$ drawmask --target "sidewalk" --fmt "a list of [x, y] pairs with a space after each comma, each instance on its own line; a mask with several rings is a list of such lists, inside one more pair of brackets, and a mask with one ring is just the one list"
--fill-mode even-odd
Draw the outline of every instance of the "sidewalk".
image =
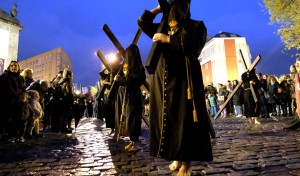
[[[41, 139], [33, 140], [28, 140], [22, 144], [18, 143], [14, 144], [0, 142], [0, 175], [176, 175], [176, 172], [172, 173], [168, 168], [169, 162], [162, 159], [154, 158], [149, 156], [149, 142], [148, 129], [144, 126], [139, 145], [140, 151], [135, 153], [126, 152], [124, 148], [129, 142], [129, 138], [123, 138], [118, 142], [114, 142], [112, 138], [114, 136], [109, 136], [110, 129], [106, 129], [104, 124], [95, 119], [85, 119], [81, 120], [79, 126], [74, 134], [55, 134], [48, 132], [44, 133], [45, 137]], [[193, 175], [230, 175], [234, 176], [255, 175], [272, 175], [276, 176], [295, 175], [300, 175], [300, 131], [284, 131], [282, 123], [292, 118], [282, 117], [277, 122], [272, 119], [261, 119], [262, 125], [249, 125], [247, 119], [233, 118], [218, 119], [213, 123], [217, 134], [217, 138], [212, 140], [214, 157], [214, 161], [209, 163], [203, 162], [192, 162]]]

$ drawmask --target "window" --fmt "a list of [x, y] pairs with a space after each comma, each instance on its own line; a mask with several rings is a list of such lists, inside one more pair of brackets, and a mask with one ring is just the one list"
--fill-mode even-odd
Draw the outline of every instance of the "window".
[[209, 82], [209, 76], [206, 76], [206, 82]]
[[208, 70], [208, 63], [206, 63], [205, 66], [205, 70]]

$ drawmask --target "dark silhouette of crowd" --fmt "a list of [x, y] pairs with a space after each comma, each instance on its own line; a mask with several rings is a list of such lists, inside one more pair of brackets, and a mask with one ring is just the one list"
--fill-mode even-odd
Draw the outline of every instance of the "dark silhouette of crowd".
[[71, 122], [75, 117], [75, 125], [77, 125], [85, 110], [84, 95], [80, 94], [80, 95], [75, 94], [72, 85], [73, 73], [67, 69], [60, 71], [54, 79], [49, 84], [47, 81], [39, 80], [33, 81], [33, 70], [29, 68], [24, 69], [21, 74], [21, 68], [17, 61], [12, 61], [4, 72], [0, 77], [0, 92], [1, 96], [0, 105], [0, 135], [1, 139], [12, 143], [19, 142], [25, 142], [26, 139], [34, 139], [43, 137], [43, 134], [40, 133], [43, 126], [43, 130], [50, 129], [56, 133], [72, 133]]
[[[296, 108], [294, 79], [296, 71], [296, 68], [293, 64], [290, 68], [290, 74], [280, 77], [280, 80], [273, 75], [263, 75], [260, 73], [255, 74], [254, 70], [252, 76], [248, 81], [244, 80], [242, 85], [233, 96], [220, 115], [222, 117], [245, 117], [250, 118], [245, 114], [251, 113], [247, 111], [250, 107], [246, 107], [247, 103], [252, 96], [250, 89], [249, 84], [252, 84], [255, 94], [257, 98], [257, 108], [250, 110], [251, 112], [255, 111], [256, 114], [252, 114], [249, 116], [255, 118], [254, 123], [261, 124], [257, 119], [258, 117], [263, 118], [270, 118], [277, 119], [274, 117], [281, 116], [286, 117], [294, 114]], [[219, 84], [218, 89], [214, 87], [213, 83], [208, 84], [205, 89], [206, 93], [206, 101], [208, 112], [211, 117], [215, 116], [232, 91], [238, 85], [239, 81], [237, 80], [232, 80], [232, 85], [230, 80], [227, 85]], [[249, 119], [250, 123], [253, 123], [252, 119]], [[246, 96], [244, 96], [249, 93], [249, 97]], [[253, 101], [252, 104], [256, 104]]]

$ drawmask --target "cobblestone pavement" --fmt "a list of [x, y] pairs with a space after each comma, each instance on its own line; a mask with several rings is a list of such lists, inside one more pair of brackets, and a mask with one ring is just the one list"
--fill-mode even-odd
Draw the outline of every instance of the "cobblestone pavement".
[[[129, 143], [129, 138], [123, 138], [118, 142], [113, 142], [113, 136], [109, 135], [110, 130], [105, 128], [104, 124], [95, 119], [82, 119], [75, 133], [71, 134], [54, 134], [50, 132], [44, 132], [45, 137], [37, 140], [27, 140], [24, 144], [17, 143], [13, 144], [0, 142], [0, 175], [176, 175], [176, 172], [171, 172], [168, 168], [169, 162], [162, 159], [154, 158], [149, 156], [149, 141], [148, 130], [144, 125], [143, 132], [143, 137], [140, 138], [139, 151], [134, 153], [126, 152], [123, 147]], [[276, 176], [295, 175], [300, 175], [300, 131], [283, 131], [283, 123], [292, 119], [285, 117], [281, 117], [277, 122], [272, 119], [261, 119], [262, 125], [249, 125], [247, 119], [235, 118], [231, 118], [219, 119], [213, 122], [217, 134], [217, 138], [212, 140], [214, 159], [212, 162], [192, 162], [193, 175], [228, 175], [232, 176], [257, 175], [272, 175]]]

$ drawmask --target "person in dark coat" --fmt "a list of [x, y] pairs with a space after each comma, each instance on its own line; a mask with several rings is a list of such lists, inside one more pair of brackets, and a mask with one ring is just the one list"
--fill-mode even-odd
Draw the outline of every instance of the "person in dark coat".
[[[150, 154], [153, 156], [175, 161], [170, 166], [170, 170], [176, 170], [180, 168], [179, 174], [191, 174], [190, 169], [190, 161], [211, 161], [213, 158], [209, 133], [210, 129], [206, 107], [204, 89], [200, 64], [197, 58], [201, 52], [206, 40], [206, 28], [203, 22], [190, 19], [190, 0], [176, 0], [169, 5], [164, 3], [165, 7], [158, 7], [150, 11], [145, 11], [138, 21], [139, 26], [153, 41], [162, 43], [162, 52], [155, 73], [151, 75], [150, 98]], [[164, 33], [169, 33], [170, 35], [156, 32], [159, 24], [154, 24], [153, 21], [156, 15], [161, 12], [161, 8], [169, 10], [168, 27]], [[189, 93], [186, 92], [189, 88]]]
[[[237, 115], [236, 117], [242, 117], [243, 115], [242, 107], [243, 103], [243, 89], [244, 88], [240, 87], [233, 96], [232, 100], [233, 104], [235, 110]], [[235, 80], [231, 83], [233, 83], [233, 89], [235, 89], [235, 88], [238, 84], [238, 82], [239, 81]]]
[[[258, 102], [255, 103], [250, 87], [250, 84], [252, 84], [256, 97], [258, 97], [258, 90], [259, 84], [258, 79], [255, 73], [255, 69], [253, 69], [253, 70], [248, 73], [249, 72], [246, 72], [242, 74], [242, 78], [244, 86], [243, 96], [244, 102], [244, 116], [245, 116], [249, 119], [249, 123], [252, 124], [252, 123], [259, 124], [261, 123], [258, 120], [258, 115], [259, 111]], [[252, 117], [254, 117], [255, 121], [253, 123]]]
[[[286, 98], [285, 101], [285, 106], [284, 104], [286, 111], [288, 111], [289, 114], [288, 115], [291, 116], [292, 116], [292, 104], [291, 91], [292, 91], [290, 86], [287, 80], [283, 80], [281, 83], [281, 86], [283, 90], [284, 96]], [[287, 115], [287, 113], [285, 114]]]
[[277, 93], [278, 101], [277, 101], [279, 112], [281, 113], [282, 110], [282, 114], [278, 114], [276, 115], [281, 115], [285, 117], [287, 116], [287, 98], [288, 98], [286, 94], [282, 85], [279, 85], [278, 90], [277, 88]]
[[2, 75], [0, 77], [0, 95], [1, 99], [0, 100], [0, 128], [1, 126], [3, 132], [7, 133], [7, 134], [9, 138], [10, 142], [15, 142], [14, 136], [16, 131], [16, 124], [14, 120], [15, 118], [13, 112], [17, 109], [16, 105], [19, 97], [23, 92], [25, 92], [24, 80], [20, 74], [20, 67], [17, 61], [11, 61], [9, 65]]
[[[125, 147], [126, 150], [131, 151], [138, 151], [138, 139], [141, 134], [141, 129], [142, 107], [142, 95], [140, 87], [145, 81], [146, 77], [144, 67], [143, 67], [139, 50], [137, 46], [132, 43], [126, 50], [126, 56], [124, 62], [123, 70], [123, 74], [125, 78], [125, 91], [123, 96], [122, 109], [121, 115], [120, 119], [115, 119], [119, 124], [118, 129], [119, 127], [118, 133], [122, 130], [119, 128], [125, 128], [126, 132], [130, 137], [131, 143]], [[123, 120], [125, 125], [122, 127]], [[118, 80], [118, 75], [115, 79]], [[117, 134], [118, 136], [121, 134]]]
[[72, 82], [73, 78], [73, 74], [72, 72], [65, 69], [63, 74], [63, 78], [57, 84], [61, 86], [62, 93], [63, 95], [61, 101], [60, 107], [61, 107], [60, 126], [60, 131], [63, 133], [72, 133], [71, 125], [71, 121], [74, 115], [72, 110], [73, 106], [74, 99]]
[[262, 73], [258, 73], [257, 76], [259, 82], [258, 93], [259, 96], [258, 97], [259, 99], [260, 111], [261, 118], [262, 117], [268, 118], [269, 116], [269, 114], [267, 104], [267, 98], [266, 100], [265, 96], [267, 89], [267, 80], [263, 79]]
[[25, 88], [27, 88], [33, 81], [34, 83], [33, 77], [32, 79], [33, 71], [33, 70], [29, 68], [25, 68], [27, 69], [24, 69], [20, 75], [24, 78], [25, 84]]
[[44, 80], [41, 81], [39, 80], [36, 81], [31, 83], [26, 89], [26, 91], [30, 90], [34, 90], [38, 91], [40, 99], [39, 100], [39, 101], [41, 105], [43, 110], [45, 110], [45, 106], [44, 99], [46, 95], [47, 93], [48, 95], [48, 82]]
[[274, 76], [270, 76], [269, 79], [270, 84], [268, 86], [268, 91], [267, 93], [269, 97], [268, 98], [268, 103], [270, 103], [272, 110], [272, 116], [277, 116], [276, 105], [278, 101], [278, 90], [279, 84]]
[[50, 110], [51, 126], [51, 130], [56, 133], [59, 132], [60, 126], [60, 122], [61, 110], [60, 106], [61, 100], [63, 96], [62, 90], [60, 85], [58, 84], [60, 80], [61, 80], [63, 75], [63, 71], [59, 71], [57, 75], [52, 81], [52, 83], [51, 87], [53, 88], [53, 93], [51, 96], [49, 104], [50, 106]]
[[209, 84], [205, 89], [205, 92], [206, 94], [211, 93], [214, 95], [217, 95], [218, 93], [217, 89], [214, 87], [212, 82], [210, 83]]
[[[223, 106], [223, 105], [227, 99], [228, 95], [229, 95], [229, 91], [227, 90], [225, 85], [219, 84], [218, 102], [218, 103], [220, 110]], [[222, 112], [221, 115], [221, 117], [225, 118], [226, 116], [227, 118], [227, 107], [225, 107]]]

